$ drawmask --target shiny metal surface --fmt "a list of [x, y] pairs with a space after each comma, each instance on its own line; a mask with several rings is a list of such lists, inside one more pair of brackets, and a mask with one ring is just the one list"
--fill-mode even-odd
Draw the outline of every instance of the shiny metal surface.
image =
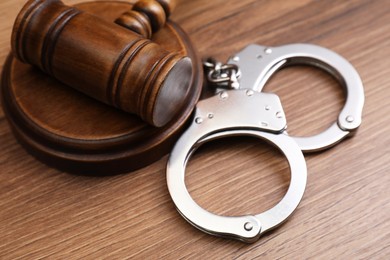
[[[254, 130], [232, 130], [217, 132], [209, 136], [199, 139], [192, 134], [199, 130], [191, 127], [179, 140], [172, 153], [168, 162], [167, 173], [167, 178], [168, 188], [172, 198], [180, 214], [192, 225], [205, 232], [214, 235], [237, 239], [246, 242], [254, 242], [264, 233], [278, 226], [286, 220], [293, 212], [297, 207], [302, 198], [305, 189], [307, 176], [306, 165], [302, 152], [296, 143], [288, 136], [281, 134], [274, 134], [263, 132], [258, 129]], [[242, 135], [257, 137], [266, 140], [279, 148], [286, 157], [289, 163], [291, 171], [291, 178], [290, 185], [286, 194], [279, 203], [269, 210], [254, 216], [248, 215], [249, 216], [229, 217], [216, 215], [205, 210], [196, 203], [189, 194], [185, 185], [185, 167], [191, 155], [201, 144], [219, 138], [231, 136]]]
[[[208, 75], [209, 81], [216, 85], [216, 95], [197, 103], [192, 124], [177, 142], [169, 158], [167, 166], [167, 183], [172, 199], [181, 215], [192, 225], [209, 234], [233, 238], [247, 242], [254, 242], [265, 232], [276, 227], [285, 221], [297, 207], [304, 194], [307, 177], [306, 165], [302, 151], [309, 152], [322, 150], [336, 144], [356, 129], [361, 124], [361, 117], [364, 100], [364, 94], [361, 79], [353, 67], [344, 58], [333, 52], [318, 46], [307, 44], [293, 44], [274, 48], [257, 45], [251, 45], [232, 57], [228, 62], [235, 66], [222, 65], [221, 63], [209, 61], [204, 64], [210, 71]], [[229, 217], [216, 215], [201, 208], [191, 197], [187, 190], [185, 183], [185, 172], [186, 164], [195, 150], [204, 143], [220, 138], [245, 135], [262, 139], [276, 146], [287, 158], [291, 172], [290, 186], [283, 199], [271, 209], [259, 214], [252, 216]], [[286, 131], [287, 122], [279, 98], [274, 94], [260, 92], [264, 85], [273, 73], [285, 66], [296, 64], [308, 64], [321, 68], [332, 74], [345, 87], [347, 95], [346, 103], [341, 112], [337, 121], [326, 130], [318, 135], [307, 137], [289, 137]]]
[[[336, 121], [327, 129], [321, 133], [316, 135], [305, 137], [292, 137], [299, 146], [303, 152], [315, 152], [323, 150], [331, 147], [342, 141], [342, 140], [352, 133], [342, 130], [338, 125]], [[287, 134], [287, 132], [284, 133]]]
[[339, 130], [336, 130], [334, 124], [322, 133], [309, 137], [293, 137], [301, 147], [304, 152], [313, 152], [328, 148], [337, 143], [359, 127], [361, 123], [362, 113], [364, 102], [364, 91], [362, 82], [359, 75], [352, 65], [345, 59], [336, 53], [328, 49], [319, 46], [308, 44], [291, 44], [278, 47], [269, 47], [258, 45], [250, 45], [229, 59], [228, 63], [235, 64], [240, 68], [241, 76], [238, 80], [240, 84], [241, 88], [249, 88], [260, 92], [270, 77], [277, 71], [286, 66], [300, 64], [304, 64], [314, 66], [322, 69], [334, 76], [345, 89], [346, 97], [346, 102], [338, 117], [337, 124]]
[[277, 95], [270, 93], [254, 92], [250, 90], [241, 89], [239, 90], [225, 90], [220, 92], [216, 95], [204, 100], [199, 101], [195, 109], [193, 123], [185, 134], [190, 133], [192, 139], [199, 140], [217, 132], [233, 129], [256, 129], [260, 131], [266, 131], [275, 133], [279, 133], [283, 132], [286, 126], [286, 120], [280, 100]]
[[219, 62], [212, 58], [210, 58], [203, 62], [203, 64], [208, 83], [215, 86], [222, 87], [226, 89], [238, 89], [239, 87], [238, 79], [241, 74], [238, 66], [234, 64], [223, 64]]
[[[286, 220], [297, 207], [304, 193], [307, 177], [305, 160], [299, 147], [291, 138], [283, 134], [286, 126], [286, 121], [280, 99], [275, 94], [256, 92], [249, 89], [241, 89], [239, 90], [225, 90], [210, 98], [201, 101], [197, 104], [193, 122], [189, 128], [180, 138], [176, 144], [170, 156], [167, 167], [167, 181], [170, 194], [180, 214], [193, 225], [203, 231], [214, 235], [235, 238], [247, 242], [255, 242], [261, 234], [277, 226]], [[263, 213], [254, 216], [226, 217], [215, 215], [199, 207], [189, 194], [185, 185], [185, 167], [192, 153], [201, 145], [215, 139], [237, 135], [247, 135], [263, 139], [273, 144], [280, 149], [287, 158], [291, 171], [291, 179], [290, 186], [284, 198], [273, 208]]]

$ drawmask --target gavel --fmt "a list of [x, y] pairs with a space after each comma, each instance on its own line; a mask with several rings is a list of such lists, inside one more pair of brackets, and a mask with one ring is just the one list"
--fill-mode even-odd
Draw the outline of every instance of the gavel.
[[193, 72], [191, 59], [182, 54], [170, 52], [150, 40], [152, 33], [163, 27], [175, 5], [175, 1], [163, 0], [141, 0], [134, 5], [132, 10], [127, 11], [114, 22], [109, 22], [65, 4], [59, 0], [29, 0], [18, 15], [14, 25], [11, 42], [13, 55], [23, 62], [37, 66], [45, 72], [63, 83], [76, 89], [98, 100], [138, 116], [151, 125], [161, 127], [167, 124], [176, 114], [186, 99]]

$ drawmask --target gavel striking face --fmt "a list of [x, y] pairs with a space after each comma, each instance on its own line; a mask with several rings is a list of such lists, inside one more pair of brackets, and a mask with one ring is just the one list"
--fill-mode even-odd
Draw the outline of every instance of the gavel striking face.
[[146, 38], [163, 26], [173, 7], [172, 2], [165, 0], [143, 0], [134, 5], [133, 10], [125, 13], [116, 20], [117, 24], [108, 22], [72, 7], [66, 6], [59, 0], [29, 0], [16, 19], [12, 35], [12, 52], [21, 61], [35, 65], [45, 72], [62, 82], [98, 100], [123, 110], [137, 115], [150, 124], [159, 127], [163, 126], [171, 120], [185, 102], [192, 76], [192, 63], [189, 58], [179, 53], [171, 53]]

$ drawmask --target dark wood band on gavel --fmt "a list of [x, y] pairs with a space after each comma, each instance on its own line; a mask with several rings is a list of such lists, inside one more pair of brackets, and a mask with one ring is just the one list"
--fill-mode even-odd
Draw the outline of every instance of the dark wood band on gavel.
[[158, 45], [143, 37], [114, 23], [110, 23], [75, 8], [64, 5], [60, 0], [29, 0], [18, 16], [13, 29], [12, 40], [12, 49], [15, 56], [22, 61], [35, 65], [62, 82], [94, 98], [139, 116], [147, 122], [155, 126], [163, 126], [172, 118], [185, 100], [192, 75], [192, 65], [190, 59], [178, 53], [170, 53]]

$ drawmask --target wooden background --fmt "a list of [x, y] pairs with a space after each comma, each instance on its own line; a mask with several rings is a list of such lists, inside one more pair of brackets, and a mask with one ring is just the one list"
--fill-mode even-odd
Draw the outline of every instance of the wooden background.
[[[173, 259], [182, 258], [205, 259], [248, 259], [253, 258], [276, 259], [388, 259], [390, 250], [390, 1], [384, 0], [338, 1], [228, 0], [182, 0], [172, 18], [187, 31], [202, 57], [213, 56], [222, 60], [251, 43], [273, 46], [296, 42], [304, 42], [322, 45], [344, 55], [356, 68], [364, 81], [366, 97], [363, 123], [357, 135], [322, 153], [306, 155], [308, 170], [308, 186], [302, 202], [295, 213], [284, 225], [251, 244], [209, 236], [190, 226], [176, 211], [167, 191], [165, 179], [165, 166], [167, 157], [137, 172], [115, 176], [101, 177], [75, 176], [47, 167], [26, 153], [13, 136], [0, 109], [0, 259], [36, 259], [41, 258], [58, 259], [95, 258]], [[289, 184], [289, 172], [286, 160], [273, 148], [253, 139], [237, 138], [212, 143], [204, 146], [190, 161], [186, 182], [193, 197], [203, 207], [218, 214], [237, 215], [249, 213], [256, 214], [271, 207], [281, 199]], [[290, 134], [305, 135], [315, 133], [328, 126], [336, 118], [344, 101], [342, 89], [329, 75], [316, 69], [297, 67], [282, 70], [265, 88], [280, 95], [288, 120]], [[13, 21], [25, 0], [0, 0], [0, 62], [4, 61], [10, 50], [10, 36]], [[66, 0], [66, 4], [76, 4], [80, 0]]]

